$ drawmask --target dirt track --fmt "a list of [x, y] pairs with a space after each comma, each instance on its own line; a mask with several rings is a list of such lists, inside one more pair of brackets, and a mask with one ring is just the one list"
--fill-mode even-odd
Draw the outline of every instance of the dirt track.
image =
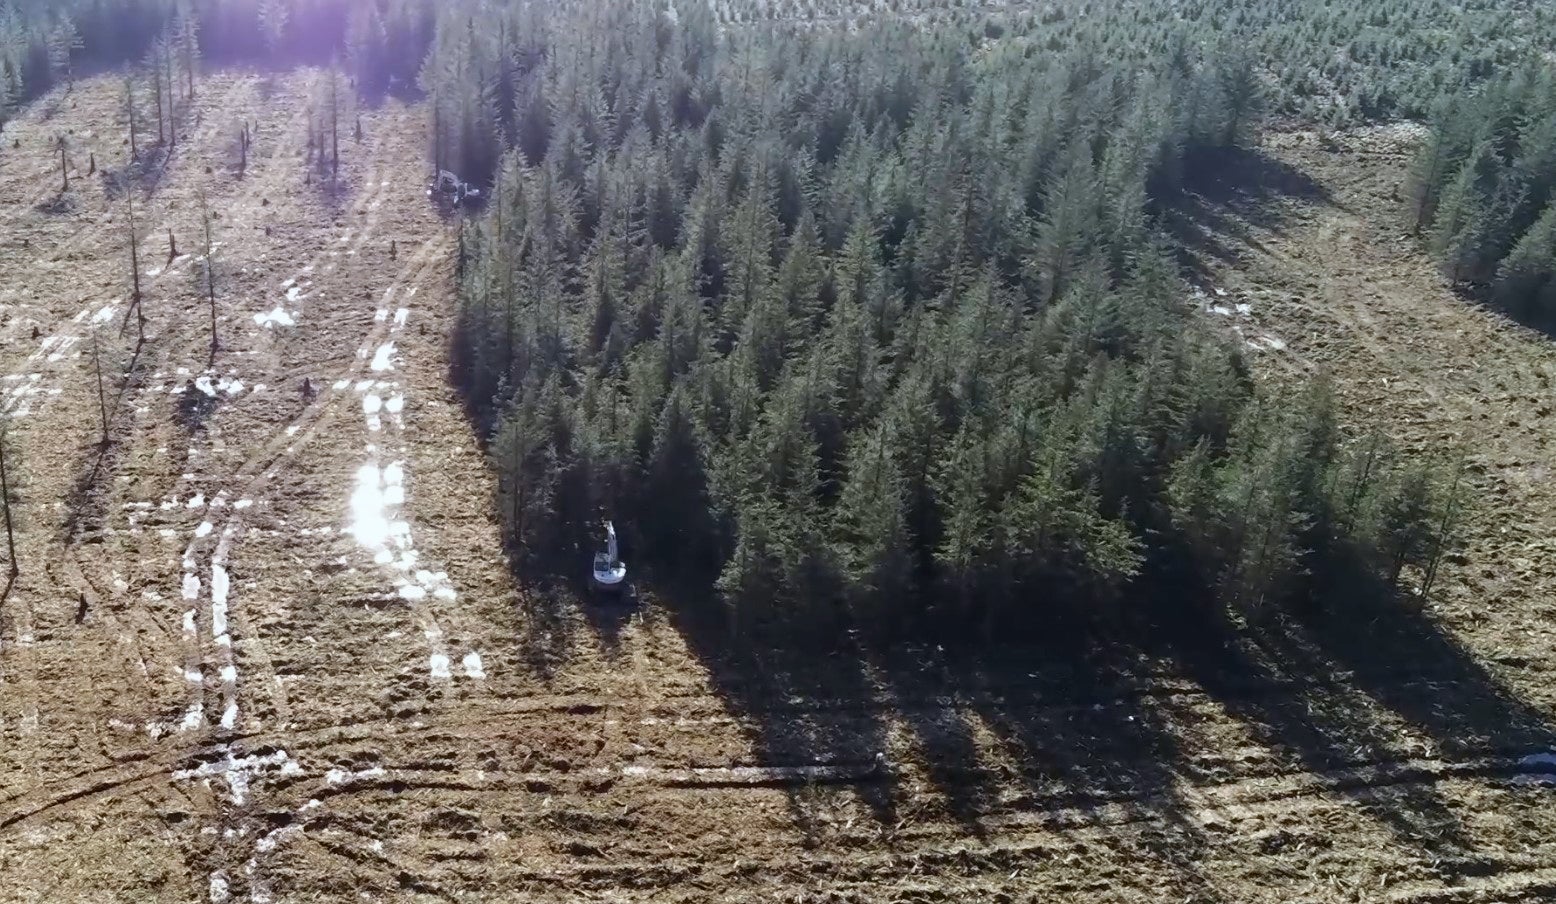
[[[1374, 133], [1338, 153], [1290, 136], [1204, 201], [1206, 282], [1268, 377], [1330, 367], [1356, 420], [1383, 419], [1420, 447], [1470, 440], [1483, 518], [1430, 613], [1401, 616], [1367, 636], [1318, 625], [1233, 642], [1233, 663], [1154, 655], [1101, 672], [1060, 666], [1036, 649], [965, 663], [928, 649], [873, 655], [747, 654], [672, 606], [617, 616], [515, 591], [488, 514], [491, 483], [445, 379], [453, 236], [424, 199], [420, 111], [393, 104], [363, 113], [364, 142], [345, 147], [339, 195], [303, 181], [308, 73], [276, 82], [229, 74], [206, 80], [178, 150], [138, 216], [147, 226], [149, 340], [134, 361], [118, 330], [128, 292], [121, 208], [83, 168], [123, 160], [122, 135], [87, 127], [112, 120], [117, 84], [91, 81], [7, 127], [0, 150], [0, 390], [24, 452], [23, 577], [0, 607], [0, 900], [1058, 901], [1500, 901], [1556, 899], [1556, 824], [1545, 762], [1526, 758], [1552, 745], [1550, 528], [1556, 512], [1541, 458], [1556, 426], [1544, 404], [1556, 363], [1546, 341], [1454, 298], [1396, 226], [1402, 150]], [[221, 348], [211, 369], [197, 258], [166, 259], [165, 230], [195, 252], [198, 192], [218, 210]], [[84, 349], [95, 320], [129, 377], [106, 450], [99, 450], [96, 384]], [[49, 140], [74, 128], [75, 193], [57, 206]], [[255, 159], [241, 181], [231, 171], [238, 118], [260, 122]]]

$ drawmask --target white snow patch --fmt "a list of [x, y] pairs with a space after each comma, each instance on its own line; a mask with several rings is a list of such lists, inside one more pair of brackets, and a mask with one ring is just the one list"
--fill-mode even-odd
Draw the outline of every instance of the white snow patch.
[[393, 366], [391, 359], [395, 351], [395, 343], [391, 341], [383, 344], [377, 350], [370, 364], [370, 369], [375, 372], [382, 372], [392, 370]]
[[279, 770], [284, 774], [296, 774], [291, 767], [296, 767], [288, 752], [282, 749], [263, 756], [235, 756], [229, 747], [224, 759], [205, 763], [191, 769], [180, 770], [173, 773], [174, 780], [206, 780], [219, 777], [227, 783], [234, 803], [240, 805], [246, 801], [250, 784], [255, 777], [270, 770]]
[[224, 872], [216, 871], [209, 876], [209, 897], [211, 904], [226, 904], [230, 899], [229, 882]]
[[472, 651], [463, 656], [462, 665], [467, 676], [472, 679], [481, 680], [487, 678], [482, 659], [478, 652]]
[[388, 773], [382, 766], [376, 766], [367, 769], [352, 771], [335, 768], [328, 770], [325, 777], [327, 786], [336, 786], [360, 780], [382, 777]]
[[264, 328], [270, 328], [278, 326], [291, 327], [296, 325], [296, 320], [293, 315], [282, 307], [278, 306], [269, 312], [254, 315], [254, 319], [257, 325]]

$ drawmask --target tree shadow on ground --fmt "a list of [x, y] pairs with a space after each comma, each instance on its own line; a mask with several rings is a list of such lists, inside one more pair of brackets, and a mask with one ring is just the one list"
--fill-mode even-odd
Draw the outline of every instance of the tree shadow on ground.
[[552, 681], [565, 663], [571, 648], [575, 621], [569, 614], [581, 606], [566, 588], [548, 584], [533, 584], [520, 597], [523, 629], [519, 639], [523, 662], [528, 669], [544, 681]]
[[880, 827], [897, 824], [897, 778], [884, 760], [888, 745], [887, 706], [851, 633], [846, 630], [765, 631], [759, 633], [734, 630], [726, 609], [711, 593], [683, 580], [653, 587], [648, 599], [671, 599], [676, 604], [663, 610], [666, 621], [679, 633], [708, 675], [712, 688], [743, 727], [754, 753], [752, 765], [773, 769], [771, 785], [786, 788], [795, 822], [807, 838], [816, 842], [823, 830], [821, 815], [831, 807], [840, 788], [857, 797]]
[[75, 213], [79, 208], [78, 200], [74, 192], [62, 191], [50, 198], [35, 205], [34, 210], [47, 216], [63, 216]]
[[1337, 203], [1326, 189], [1304, 172], [1257, 149], [1228, 148], [1197, 152], [1184, 160], [1181, 185], [1176, 191], [1159, 191], [1156, 211], [1159, 222], [1181, 251], [1180, 257], [1193, 282], [1207, 283], [1215, 265], [1234, 265], [1240, 262], [1240, 248], [1263, 249], [1254, 230], [1282, 232], [1291, 215], [1289, 201], [1328, 205]]
[[[1172, 597], [1138, 607], [1153, 617], [1100, 630], [1082, 619], [1041, 632], [1011, 632], [1012, 644], [910, 643], [862, 634], [838, 615], [801, 630], [734, 629], [727, 608], [706, 587], [683, 581], [650, 586], [646, 605], [682, 638], [750, 745], [750, 761], [695, 766], [767, 766], [787, 795], [798, 832], [818, 844], [839, 805], [863, 804], [889, 844], [902, 826], [926, 819], [954, 821], [971, 838], [1011, 825], [1040, 825], [1094, 844], [1096, 828], [1119, 829], [1116, 839], [1169, 866], [1198, 900], [1216, 897], [1198, 862], [1211, 843], [1199, 806], [1184, 795], [1227, 783], [1223, 759], [1202, 746], [1243, 732], [1264, 754], [1236, 767], [1233, 781], [1277, 781], [1287, 777], [1316, 782], [1316, 794], [1346, 801], [1424, 858], [1450, 861], [1473, 854], [1473, 836], [1439, 786], [1430, 763], [1534, 752], [1556, 744], [1550, 716], [1521, 701], [1416, 602], [1353, 576], [1309, 605], [1255, 620], [1230, 617], [1206, 589], [1173, 588]], [[536, 617], [530, 629], [551, 639], [533, 647], [554, 663], [569, 650], [565, 632], [587, 625], [607, 651], [617, 646], [631, 609], [595, 606], [585, 594], [566, 601], [584, 612]], [[1208, 734], [1194, 723], [1208, 712], [1228, 721]]]
[[133, 191], [139, 192], [142, 197], [149, 197], [155, 193], [167, 171], [174, 148], [163, 141], [142, 145], [134, 158], [116, 167], [100, 166], [98, 172], [106, 198], [111, 202], [122, 200]]
[[1421, 602], [1354, 574], [1343, 586], [1325, 589], [1311, 603], [1235, 625], [1225, 618], [1206, 618], [1193, 635], [1177, 631], [1170, 646], [1175, 662], [1275, 754], [1280, 769], [1311, 773], [1325, 780], [1327, 792], [1345, 796], [1404, 843], [1435, 858], [1472, 853], [1474, 845], [1465, 826], [1432, 778], [1414, 767], [1413, 762], [1528, 753], [1556, 744], [1556, 723], [1520, 699], [1426, 613]]

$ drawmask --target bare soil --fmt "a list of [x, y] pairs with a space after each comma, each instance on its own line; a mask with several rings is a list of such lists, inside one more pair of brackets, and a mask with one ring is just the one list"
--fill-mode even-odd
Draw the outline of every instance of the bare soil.
[[[120, 332], [128, 296], [125, 206], [87, 166], [118, 167], [127, 152], [115, 81], [92, 81], [38, 103], [0, 135], [0, 400], [14, 415], [23, 476], [22, 575], [0, 604], [0, 901], [915, 901], [1482, 902], [1556, 900], [1556, 797], [1535, 754], [1552, 747], [1552, 489], [1546, 470], [1556, 358], [1548, 340], [1456, 296], [1406, 235], [1399, 189], [1410, 138], [1402, 132], [1284, 136], [1230, 164], [1193, 216], [1208, 316], [1239, 332], [1262, 380], [1329, 370], [1355, 427], [1383, 423], [1417, 450], [1468, 453], [1478, 510], [1469, 544], [1428, 605], [1348, 609], [1262, 630], [1207, 625], [1204, 649], [1161, 646], [1090, 666], [1045, 646], [974, 658], [937, 649], [748, 649], [690, 609], [649, 596], [638, 611], [607, 611], [515, 584], [490, 509], [493, 482], [446, 378], [455, 235], [425, 198], [424, 111], [394, 102], [363, 112], [363, 141], [345, 143], [338, 187], [305, 176], [306, 115], [314, 73], [269, 77], [225, 73], [205, 80], [164, 172], [134, 189], [147, 244], [146, 344]], [[212, 361], [197, 234], [201, 193], [217, 212], [218, 350]], [[105, 446], [89, 345], [97, 329], [113, 417]], [[60, 198], [50, 141], [72, 131], [73, 191]], [[260, 126], [248, 173], [235, 174], [237, 122]], [[166, 261], [169, 227], [185, 256]], [[294, 325], [256, 320], [280, 307]]]

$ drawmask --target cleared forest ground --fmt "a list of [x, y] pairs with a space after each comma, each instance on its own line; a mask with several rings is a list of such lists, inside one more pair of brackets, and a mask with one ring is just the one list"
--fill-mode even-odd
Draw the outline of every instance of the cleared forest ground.
[[[1400, 227], [1406, 133], [1276, 137], [1265, 153], [1236, 159], [1194, 212], [1207, 314], [1242, 332], [1261, 378], [1329, 368], [1356, 425], [1381, 421], [1416, 448], [1467, 447], [1478, 510], [1472, 541], [1426, 611], [1389, 609], [1358, 631], [1356, 613], [1256, 632], [1206, 625], [1204, 649], [1147, 649], [1090, 667], [1040, 647], [965, 660], [937, 650], [746, 651], [680, 608], [652, 598], [640, 613], [609, 613], [514, 588], [490, 512], [492, 484], [446, 377], [455, 235], [424, 198], [423, 111], [391, 102], [363, 114], [363, 141], [345, 146], [339, 192], [304, 180], [306, 109], [313, 73], [268, 78], [230, 74], [207, 79], [169, 164], [136, 214], [146, 226], [148, 343], [132, 361], [118, 334], [128, 292], [123, 207], [83, 165], [111, 168], [125, 155], [114, 117], [119, 83], [93, 80], [35, 106], [0, 135], [0, 387], [24, 456], [23, 575], [0, 607], [0, 900], [1011, 901], [1518, 901], [1556, 898], [1556, 765], [1532, 756], [1553, 746], [1551, 489], [1546, 470], [1556, 358], [1549, 341], [1455, 297]], [[198, 259], [166, 257], [166, 229], [195, 252], [200, 191], [218, 212], [220, 351], [212, 368]], [[98, 447], [98, 397], [86, 347], [94, 324], [130, 374], [107, 448]], [[74, 193], [57, 204], [52, 140], [73, 134]], [[234, 176], [237, 121], [260, 124], [247, 176]]]

